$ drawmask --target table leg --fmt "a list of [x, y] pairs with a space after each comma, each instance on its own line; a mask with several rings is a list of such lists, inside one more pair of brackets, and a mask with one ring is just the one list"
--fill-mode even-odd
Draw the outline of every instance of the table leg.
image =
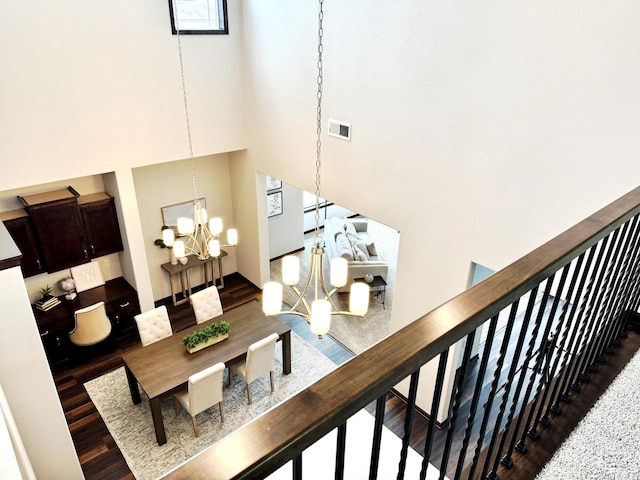
[[150, 400], [150, 405], [152, 417], [156, 435], [156, 438], [159, 445], [162, 445], [166, 443], [166, 437], [161, 410], [161, 403], [159, 397], [155, 397]]
[[[222, 261], [221, 257], [218, 257], [216, 262], [219, 274], [220, 282], [219, 289], [223, 289], [224, 287], [224, 278], [222, 268]], [[214, 284], [215, 282], [215, 276], [214, 278]]]
[[130, 390], [132, 401], [135, 404], [139, 404], [141, 401], [141, 399], [137, 381], [135, 377], [130, 370], [126, 364], [125, 366], [125, 370], [127, 378], [128, 383]]
[[291, 341], [290, 330], [282, 335], [282, 347], [283, 369], [283, 374], [291, 374]]

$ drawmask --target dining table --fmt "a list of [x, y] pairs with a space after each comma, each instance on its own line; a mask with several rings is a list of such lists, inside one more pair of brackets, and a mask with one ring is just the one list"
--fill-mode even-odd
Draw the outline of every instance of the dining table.
[[[163, 446], [167, 442], [161, 410], [161, 401], [186, 387], [190, 376], [218, 362], [228, 363], [246, 356], [249, 345], [274, 333], [278, 333], [282, 348], [282, 366], [284, 375], [291, 373], [291, 329], [275, 316], [265, 316], [258, 301], [253, 300], [209, 320], [175, 333], [170, 336], [148, 345], [129, 352], [123, 355], [124, 366], [133, 404], [139, 404], [141, 400], [140, 389], [146, 394], [149, 400], [152, 419], [158, 444]], [[229, 322], [230, 330], [228, 338], [220, 342], [190, 354], [183, 343], [183, 338], [190, 333], [201, 329], [219, 321]]]

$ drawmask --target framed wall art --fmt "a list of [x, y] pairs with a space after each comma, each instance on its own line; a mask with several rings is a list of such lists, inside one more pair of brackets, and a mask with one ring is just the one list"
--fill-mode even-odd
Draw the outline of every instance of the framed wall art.
[[105, 283], [102, 276], [99, 263], [97, 262], [91, 262], [71, 267], [71, 274], [75, 283], [76, 291], [79, 293], [104, 284]]
[[279, 215], [283, 213], [283, 208], [282, 191], [271, 193], [267, 195], [267, 207], [268, 217], [271, 217]]
[[266, 187], [267, 191], [269, 191], [279, 189], [282, 187], [282, 181], [267, 175], [266, 176]]

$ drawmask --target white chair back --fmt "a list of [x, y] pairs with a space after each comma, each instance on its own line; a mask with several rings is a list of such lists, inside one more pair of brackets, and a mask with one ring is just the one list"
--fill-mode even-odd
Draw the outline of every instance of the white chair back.
[[189, 413], [194, 416], [210, 407], [223, 401], [222, 384], [223, 386], [223, 375], [225, 367], [224, 363], [220, 362], [216, 364], [190, 376], [188, 382], [189, 408]]
[[213, 285], [213, 286], [206, 288], [191, 295], [190, 299], [194, 312], [197, 324], [205, 321], [223, 314], [222, 306], [217, 286]]
[[278, 334], [274, 333], [250, 345], [247, 352], [246, 363], [246, 382], [250, 383], [254, 380], [263, 376], [274, 370], [274, 361], [275, 347], [276, 343], [279, 338]]
[[106, 313], [105, 303], [102, 301], [92, 305], [75, 311], [75, 324], [74, 328], [69, 334], [70, 341], [74, 344], [80, 346], [88, 346], [96, 344], [106, 339], [112, 331], [112, 325]]
[[143, 347], [162, 339], [172, 335], [173, 333], [166, 306], [162, 305], [161, 306], [134, 316], [140, 336], [141, 342]]

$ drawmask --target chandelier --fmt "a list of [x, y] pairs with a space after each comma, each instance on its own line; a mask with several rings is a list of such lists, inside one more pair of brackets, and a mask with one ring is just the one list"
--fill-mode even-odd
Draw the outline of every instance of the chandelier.
[[[320, 338], [330, 330], [331, 315], [347, 315], [362, 316], [367, 313], [369, 298], [369, 285], [357, 281], [350, 286], [349, 311], [341, 310], [331, 298], [336, 291], [347, 284], [347, 260], [341, 257], [333, 258], [330, 263], [330, 282], [333, 287], [330, 291], [327, 286], [323, 275], [324, 242], [320, 232], [319, 218], [320, 200], [321, 134], [322, 73], [323, 0], [319, 0], [317, 102], [315, 213], [315, 232], [314, 245], [311, 251], [311, 262], [309, 276], [302, 290], [297, 287], [300, 277], [300, 263], [298, 257], [291, 255], [282, 258], [282, 281], [295, 292], [297, 298], [287, 311], [282, 309], [283, 287], [279, 282], [266, 282], [263, 289], [262, 306], [265, 315], [292, 314], [302, 316], [310, 325], [311, 331]], [[311, 305], [306, 297], [307, 292], [312, 295]]]
[[[171, 249], [171, 263], [176, 265], [177, 261], [186, 265], [188, 255], [195, 255], [200, 260], [205, 260], [211, 257], [219, 257], [221, 253], [221, 247], [230, 247], [238, 244], [238, 233], [236, 229], [228, 229], [227, 234], [227, 244], [221, 244], [219, 238], [223, 230], [223, 223], [220, 217], [208, 218], [207, 212], [202, 204], [202, 200], [198, 195], [194, 154], [193, 150], [183, 62], [178, 14], [175, 16], [176, 30], [184, 107], [194, 193], [193, 208], [193, 218], [179, 217], [177, 221], [177, 227], [178, 239], [176, 239], [174, 230], [166, 227], [162, 232], [164, 245]], [[174, 0], [174, 11], [177, 11]]]

